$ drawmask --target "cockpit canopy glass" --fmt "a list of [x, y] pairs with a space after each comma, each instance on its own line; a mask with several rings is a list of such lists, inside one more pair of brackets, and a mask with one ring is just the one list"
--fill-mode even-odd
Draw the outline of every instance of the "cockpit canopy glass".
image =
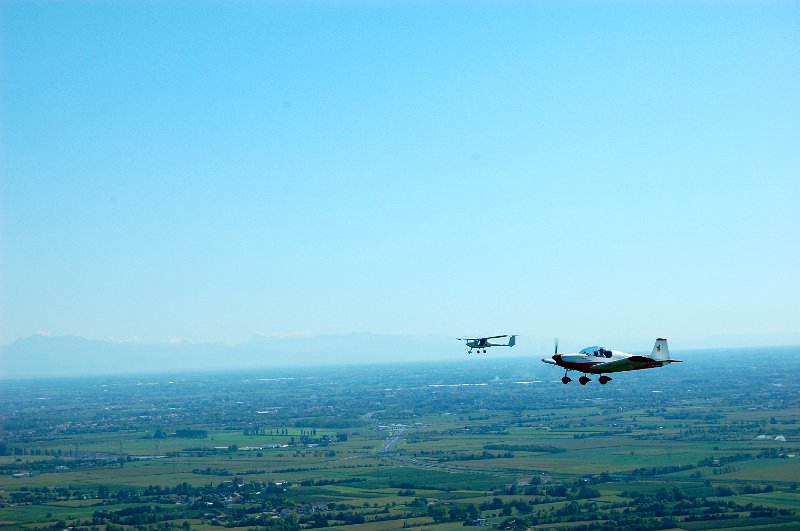
[[598, 357], [602, 357], [611, 358], [611, 351], [603, 347], [597, 346], [592, 346], [584, 348], [580, 352], [581, 354]]

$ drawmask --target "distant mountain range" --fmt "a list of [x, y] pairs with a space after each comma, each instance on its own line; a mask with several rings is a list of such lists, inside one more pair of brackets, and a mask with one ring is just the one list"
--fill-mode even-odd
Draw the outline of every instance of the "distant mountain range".
[[309, 337], [272, 337], [258, 336], [239, 344], [181, 342], [156, 344], [94, 340], [76, 336], [56, 336], [34, 335], [0, 347], [0, 378], [16, 378], [160, 372], [219, 370], [273, 367], [370, 363], [384, 363], [463, 358], [466, 350], [451, 337], [433, 336], [405, 336], [353, 333], [340, 335], [324, 335]]

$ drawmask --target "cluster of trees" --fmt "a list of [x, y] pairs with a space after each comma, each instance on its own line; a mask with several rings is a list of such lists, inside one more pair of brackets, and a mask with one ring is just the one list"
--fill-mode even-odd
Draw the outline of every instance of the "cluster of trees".
[[735, 462], [753, 459], [753, 455], [750, 453], [736, 453], [736, 454], [725, 456], [721, 456], [717, 458], [711, 457], [702, 460], [697, 463], [697, 467], [719, 466]]
[[508, 452], [501, 454], [494, 454], [484, 450], [481, 454], [472, 454], [458, 453], [437, 457], [438, 462], [460, 461], [483, 460], [505, 458], [514, 458], [514, 454], [512, 452]]
[[[697, 521], [748, 518], [774, 518], [789, 517], [793, 514], [792, 510], [740, 504], [690, 496], [678, 488], [662, 488], [652, 493], [626, 492], [621, 493], [630, 501], [610, 504], [601, 510], [597, 503], [589, 499], [584, 501], [572, 500], [558, 509], [550, 508], [546, 510], [537, 507], [537, 502], [527, 508], [520, 504], [505, 504], [497, 497], [491, 504], [481, 505], [480, 510], [501, 510], [503, 515], [509, 516], [498, 527], [502, 529], [519, 530], [538, 525], [554, 523], [591, 521], [569, 528], [575, 530], [609, 530], [613, 529], [642, 530], [666, 529], [680, 527], [680, 521]], [[511, 509], [517, 512], [512, 515]]]
[[125, 508], [114, 511], [95, 511], [91, 521], [91, 525], [101, 525], [112, 524], [132, 526], [157, 523], [167, 520], [190, 517], [199, 515], [187, 515], [185, 509], [179, 508], [164, 507], [159, 505], [144, 505], [142, 506]]
[[0, 443], [0, 455], [9, 456], [45, 456], [64, 457], [78, 455], [74, 450], [53, 449], [43, 448], [31, 448], [23, 446], [9, 446], [5, 443]]
[[328, 435], [324, 435], [320, 437], [314, 437], [307, 435], [301, 435], [300, 439], [300, 443], [304, 445], [314, 444], [319, 446], [326, 447], [331, 443], [331, 439]]
[[[675, 465], [659, 467], [645, 467], [635, 469], [629, 472], [633, 476], [653, 476], [667, 474], [681, 471], [690, 470], [701, 467], [712, 467], [716, 475], [720, 466], [724, 472], [729, 472], [733, 469], [725, 465], [736, 462], [753, 459], [755, 457], [750, 453], [737, 453], [732, 455], [722, 456], [718, 458], [712, 457], [705, 458], [694, 464]], [[758, 457], [778, 457], [779, 453], [771, 451], [776, 449], [774, 449], [770, 449], [761, 452]], [[698, 473], [695, 477], [702, 477]]]
[[326, 478], [314, 480], [315, 479], [309, 479], [301, 481], [300, 486], [321, 486], [338, 484], [342, 484], [355, 483], [367, 481], [366, 478], [351, 477], [349, 478]]
[[463, 504], [456, 503], [447, 505], [439, 504], [428, 505], [427, 515], [433, 518], [434, 521], [438, 523], [452, 521], [460, 521], [464, 522], [476, 519], [480, 517], [480, 511], [476, 505], [471, 503]]
[[519, 451], [539, 453], [547, 453], [552, 454], [563, 453], [567, 451], [565, 448], [558, 447], [551, 445], [540, 445], [518, 444], [487, 444], [483, 446], [485, 450], [515, 451]]
[[208, 431], [203, 429], [183, 428], [178, 428], [172, 434], [159, 427], [151, 434], [147, 434], [142, 437], [144, 439], [158, 439], [177, 438], [200, 439], [208, 438]]
[[[544, 503], [548, 500], [558, 499], [567, 500], [576, 500], [594, 498], [600, 496], [600, 492], [588, 483], [579, 480], [571, 484], [565, 483], [543, 485], [540, 483], [533, 482], [524, 488], [523, 493], [529, 496], [536, 496], [530, 503]], [[519, 489], [513, 486], [509, 489], [509, 493], [516, 494]]]
[[[507, 424], [493, 423], [495, 424], [475, 425], [464, 426], [463, 431], [475, 434], [485, 434], [508, 435], [509, 433]], [[448, 434], [452, 435], [456, 433], [452, 430], [448, 430]]]
[[586, 524], [582, 524], [570, 527], [570, 531], [651, 531], [665, 529], [679, 528], [679, 521], [673, 517], [656, 518], [652, 517], [643, 517], [633, 514], [612, 514], [607, 520], [599, 520]]
[[353, 416], [351, 409], [349, 415], [335, 416], [325, 415], [327, 416], [313, 417], [303, 416], [289, 419], [289, 423], [295, 427], [316, 426], [325, 429], [348, 429], [357, 428], [367, 425], [359, 416]]
[[176, 438], [204, 439], [208, 437], [208, 433], [206, 430], [198, 429], [177, 429], [175, 433]]
[[335, 513], [331, 512], [316, 512], [306, 519], [308, 520], [302, 523], [307, 523], [309, 527], [314, 528], [330, 527], [331, 523], [330, 520], [334, 520], [341, 525], [348, 525], [365, 523], [366, 519], [363, 514], [352, 511], [340, 511]]
[[666, 474], [693, 469], [697, 466], [690, 464], [684, 465], [673, 465], [658, 467], [647, 467], [637, 468], [631, 471], [630, 474], [636, 476], [653, 476]]
[[573, 434], [573, 439], [579, 440], [582, 439], [589, 439], [609, 437], [613, 437], [624, 434], [632, 432], [632, 427], [629, 426], [624, 429], [616, 430], [612, 430], [600, 432], [593, 432], [577, 433]]

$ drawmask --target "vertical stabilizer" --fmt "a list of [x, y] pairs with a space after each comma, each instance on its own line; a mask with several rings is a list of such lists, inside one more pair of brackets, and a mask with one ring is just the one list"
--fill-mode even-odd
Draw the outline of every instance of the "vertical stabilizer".
[[659, 361], [663, 361], [670, 360], [670, 357], [667, 343], [667, 339], [662, 338], [658, 338], [655, 343], [651, 356], [655, 360]]
[[508, 345], [509, 347], [513, 347], [515, 345], [515, 341], [516, 335], [512, 335], [509, 340]]

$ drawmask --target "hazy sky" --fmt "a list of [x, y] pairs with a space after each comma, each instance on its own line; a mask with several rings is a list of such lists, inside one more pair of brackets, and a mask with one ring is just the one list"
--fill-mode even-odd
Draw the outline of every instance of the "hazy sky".
[[251, 336], [362, 332], [443, 335], [516, 333], [590, 343], [612, 337], [696, 338], [747, 335], [800, 339], [800, 2], [27, 2], [0, 3], [2, 52], [2, 306], [0, 343], [39, 332], [125, 340], [241, 341]]

